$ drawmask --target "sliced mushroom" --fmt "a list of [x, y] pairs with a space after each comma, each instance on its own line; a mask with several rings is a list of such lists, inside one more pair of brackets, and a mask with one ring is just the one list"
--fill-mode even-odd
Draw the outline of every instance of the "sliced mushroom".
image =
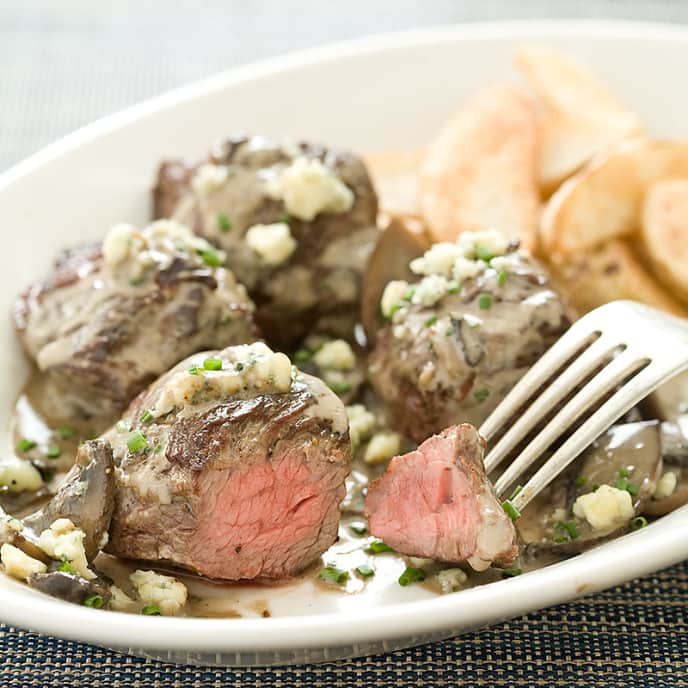
[[101, 548], [104, 537], [108, 530], [114, 505], [115, 486], [114, 465], [111, 445], [104, 440], [92, 440], [81, 445], [78, 451], [75, 464], [54, 496], [43, 509], [23, 519], [24, 525], [38, 533], [48, 528], [56, 520], [62, 518], [70, 519], [75, 525], [85, 533], [84, 546], [88, 560], [92, 561]]
[[663, 421], [676, 421], [680, 416], [685, 415], [688, 411], [688, 373], [683, 373], [676, 376], [662, 386], [648, 397], [644, 403], [645, 408], [649, 417], [658, 418]]
[[548, 523], [541, 522], [539, 538], [528, 538], [533, 540], [526, 550], [533, 556], [555, 553], [566, 556], [579, 553], [620, 535], [628, 530], [628, 524], [615, 524], [606, 529], [593, 529], [586, 521], [573, 517], [573, 506], [577, 498], [596, 489], [601, 485], [621, 486], [626, 484], [632, 495], [635, 512], [640, 513], [650, 504], [662, 467], [661, 441], [658, 421], [647, 421], [621, 424], [614, 426], [594, 442], [575, 465], [562, 476], [550, 489], [549, 514], [555, 514], [559, 511], [563, 518], [551, 518]]
[[393, 280], [415, 279], [408, 266], [413, 259], [422, 255], [430, 246], [430, 241], [422, 222], [412, 216], [395, 216], [388, 219], [387, 225], [379, 237], [374, 250], [369, 259], [363, 279], [362, 298], [362, 322], [369, 343], [373, 344], [378, 330], [383, 324], [380, 308], [380, 301], [386, 285]]
[[29, 586], [51, 596], [76, 604], [83, 604], [87, 598], [97, 595], [102, 598], [102, 606], [108, 602], [110, 598], [109, 586], [98, 580], [88, 581], [76, 575], [60, 571], [50, 571], [52, 572], [32, 574], [29, 579]]
[[684, 467], [688, 468], [688, 416], [684, 416], [682, 421], [680, 417], [677, 422], [667, 421], [661, 422], [661, 430], [662, 452], [665, 464]]
[[687, 504], [688, 504], [688, 476], [685, 471], [682, 471], [675, 489], [671, 495], [658, 499], [652, 499], [647, 501], [643, 507], [643, 513], [649, 516], [653, 516], [658, 517], [666, 514]]

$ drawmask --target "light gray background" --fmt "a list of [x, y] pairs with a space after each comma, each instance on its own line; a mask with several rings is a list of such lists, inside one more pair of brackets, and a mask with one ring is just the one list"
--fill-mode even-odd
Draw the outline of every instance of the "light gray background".
[[501, 18], [564, 17], [601, 17], [688, 22], [688, 0], [245, 0], [111, 0], [0, 0], [0, 171], [66, 133], [97, 118], [174, 87], [243, 63], [332, 41], [375, 33], [441, 24]]

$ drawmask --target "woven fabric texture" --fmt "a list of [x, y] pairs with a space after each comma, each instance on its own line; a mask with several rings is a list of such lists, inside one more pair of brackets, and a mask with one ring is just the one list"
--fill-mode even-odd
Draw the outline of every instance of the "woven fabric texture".
[[[174, 87], [251, 60], [360, 35], [439, 24], [489, 19], [547, 17], [598, 17], [688, 22], [688, 2], [681, 0], [349, 0], [345, 4], [307, 0], [121, 0], [113, 4], [85, 0], [0, 0], [0, 171], [53, 140], [94, 119]], [[247, 688], [420, 686], [567, 687], [576, 686], [654, 688], [688, 685], [688, 565], [684, 564], [619, 588], [453, 640], [387, 655], [312, 667], [229, 671], [165, 665], [0, 626], [0, 688], [100, 687], [145, 688]]]
[[295, 688], [299, 687], [348, 688], [376, 688], [386, 686], [430, 688], [468, 686], [492, 688], [572, 688], [580, 686], [600, 688], [663, 688], [688, 686], [688, 562], [620, 587], [452, 640], [380, 656], [307, 667], [231, 670], [171, 666], [119, 655], [103, 650], [0, 627], [0, 687], [5, 688], [60, 688], [76, 686], [87, 688]]

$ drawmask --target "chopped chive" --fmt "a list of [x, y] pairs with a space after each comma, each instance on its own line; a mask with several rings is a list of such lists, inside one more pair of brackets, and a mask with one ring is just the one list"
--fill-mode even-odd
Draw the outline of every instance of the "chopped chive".
[[502, 504], [503, 509], [512, 520], [515, 521], [522, 516], [520, 512], [510, 500], [505, 500]]
[[162, 451], [163, 447], [161, 444], [157, 444], [154, 449], [154, 453], [159, 453]]
[[351, 384], [344, 382], [332, 382], [328, 385], [332, 391], [339, 395], [349, 392], [352, 388]]
[[141, 285], [144, 281], [144, 277], [133, 277], [129, 279], [129, 285], [132, 286], [137, 286]]
[[410, 287], [406, 292], [402, 298], [403, 301], [408, 301], [408, 302], [412, 301], [414, 294], [415, 296], [416, 288], [414, 287]]
[[302, 348], [297, 350], [294, 354], [294, 360], [298, 362], [305, 362], [309, 361], [312, 357], [312, 352], [306, 348]]
[[588, 480], [587, 476], [582, 475], [577, 477], [575, 483], [576, 487], [581, 487], [585, 486], [588, 481]]
[[479, 402], [483, 402], [489, 397], [490, 393], [488, 389], [484, 388], [480, 388], [474, 391], [474, 398]]
[[152, 412], [150, 410], [146, 409], [142, 414], [140, 418], [140, 422], [143, 424], [149, 424], [154, 420], [154, 416]]
[[518, 576], [522, 574], [522, 570], [519, 568], [510, 568], [501, 570], [502, 578], [509, 578]]
[[366, 551], [377, 554], [380, 553], [390, 552], [394, 551], [391, 547], [381, 540], [375, 540], [370, 542], [366, 549]]
[[96, 594], [88, 596], [84, 599], [83, 604], [85, 606], [91, 608], [99, 609], [103, 607], [104, 603], [104, 599], [100, 594]]
[[219, 212], [216, 217], [217, 226], [220, 231], [225, 233], [230, 231], [232, 228], [232, 224], [228, 216], [225, 212]]
[[340, 585], [346, 584], [349, 575], [347, 571], [339, 569], [333, 566], [328, 566], [319, 571], [319, 578], [324, 581]]
[[481, 322], [477, 321], [470, 323], [469, 327], [471, 328], [469, 329], [476, 329], [480, 328], [481, 324]]
[[57, 432], [61, 439], [66, 440], [71, 438], [75, 436], [77, 432], [76, 429], [70, 426], [62, 426], [57, 429]]
[[430, 328], [431, 326], [437, 322], [438, 318], [436, 315], [432, 315], [434, 316], [431, 316], [425, 320], [424, 325], [426, 328]]
[[56, 459], [60, 457], [61, 451], [60, 447], [56, 446], [48, 446], [45, 451], [45, 456], [50, 459]]
[[403, 307], [401, 304], [396, 304], [391, 307], [388, 317], [387, 315], [388, 320], [392, 320], [397, 312]]
[[495, 257], [494, 252], [488, 248], [481, 246], [476, 246], [476, 255], [478, 259], [488, 262]]
[[619, 478], [626, 478], [630, 476], [632, 471], [627, 468], [623, 468], [618, 471]]
[[22, 438], [17, 445], [17, 450], [20, 452], [27, 452], [36, 447], [37, 443], [34, 441], [26, 438]]
[[455, 280], [448, 282], [447, 288], [447, 292], [450, 294], [455, 294], [459, 293], [461, 286], [459, 282]]
[[197, 375], [201, 372], [201, 368], [195, 365], [193, 365], [188, 369], [188, 373], [192, 375]]
[[142, 610], [142, 614], [145, 615], [160, 616], [161, 612], [159, 606], [155, 604], [150, 604], [145, 606], [144, 606]]
[[132, 454], [135, 454], [146, 448], [148, 443], [144, 435], [139, 431], [137, 431], [131, 434], [130, 434], [127, 440], [127, 446], [129, 450]]
[[291, 220], [292, 222], [292, 217], [286, 212], [284, 212], [279, 218], [279, 222], [286, 224], [290, 224]]
[[626, 490], [628, 486], [628, 479], [624, 477], [617, 479], [616, 484], [615, 482], [615, 487], [620, 490]]
[[522, 485], [517, 485], [514, 489], [509, 499], [511, 500], [515, 499], [518, 494], [522, 491], [523, 487]]
[[579, 534], [576, 523], [573, 521], [568, 521], [566, 522], [557, 522], [553, 525], [555, 530], [567, 532], [566, 533], [565, 539], [572, 540], [579, 538]]
[[350, 530], [357, 535], [362, 536], [364, 535], [369, 531], [366, 525], [362, 523], [355, 523], [350, 525]]
[[507, 279], [507, 272], [503, 270], [501, 270], [498, 274], [497, 279], [497, 283], [499, 287], [504, 287], [506, 283]]
[[598, 484], [593, 484], [592, 488], [592, 492], [596, 492], [599, 488], [601, 486]]
[[571, 540], [575, 540], [579, 537], [579, 533], [575, 521], [569, 521], [563, 524], [563, 525], [568, 534], [568, 535]]
[[484, 293], [480, 295], [478, 302], [479, 308], [483, 310], [487, 310], [491, 308], [492, 304], [492, 295], [488, 293]]
[[363, 564], [356, 567], [355, 571], [361, 576], [365, 578], [371, 577], [375, 575], [375, 570], [370, 566], [366, 564]]
[[426, 572], [421, 569], [411, 567], [407, 567], [403, 573], [399, 576], [398, 582], [400, 586], [405, 587], [416, 582], [423, 582], [426, 578]]
[[58, 571], [70, 574], [71, 575], [77, 575], [76, 569], [72, 566], [70, 562], [64, 559], [58, 568]]
[[638, 516], [631, 521], [630, 526], [632, 530], [637, 530], [643, 528], [648, 525], [647, 519], [642, 516]]
[[639, 493], [640, 487], [638, 484], [633, 483], [629, 483], [626, 488], [626, 490], [631, 496], [635, 496]]
[[448, 337], [453, 336], [455, 333], [455, 331], [453, 327], [448, 327], [445, 331], [445, 335]]
[[221, 359], [217, 358], [208, 358], [203, 361], [203, 369], [210, 371], [217, 371], [222, 370], [223, 363]]
[[222, 265], [222, 261], [217, 251], [213, 249], [209, 248], [207, 249], [198, 249], [198, 254], [204, 262], [204, 263], [210, 267], [219, 267]]
[[129, 430], [130, 429], [128, 424], [124, 421], [121, 420], [116, 423], [115, 428], [116, 432], [121, 434]]
[[552, 539], [555, 544], [561, 544], [567, 541], [566, 537], [562, 535], [555, 535]]

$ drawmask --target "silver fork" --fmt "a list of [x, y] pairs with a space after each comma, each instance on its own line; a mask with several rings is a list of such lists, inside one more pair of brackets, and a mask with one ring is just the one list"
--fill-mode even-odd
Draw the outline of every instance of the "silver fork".
[[[520, 409], [525, 409], [490, 450], [484, 462], [488, 473], [495, 469], [538, 424], [554, 408], [597, 369], [601, 368], [554, 416], [526, 446], [495, 483], [495, 490], [501, 498], [524, 472], [565, 432], [582, 416], [609, 394], [614, 392], [547, 460], [510, 502], [520, 511], [576, 458], [588, 446], [626, 412], [667, 380], [688, 368], [688, 322], [635, 302], [616, 301], [595, 309], [576, 322], [571, 327], [522, 378], [482, 425], [480, 432], [488, 443]], [[534, 400], [533, 395], [558, 371], [562, 371]]]

